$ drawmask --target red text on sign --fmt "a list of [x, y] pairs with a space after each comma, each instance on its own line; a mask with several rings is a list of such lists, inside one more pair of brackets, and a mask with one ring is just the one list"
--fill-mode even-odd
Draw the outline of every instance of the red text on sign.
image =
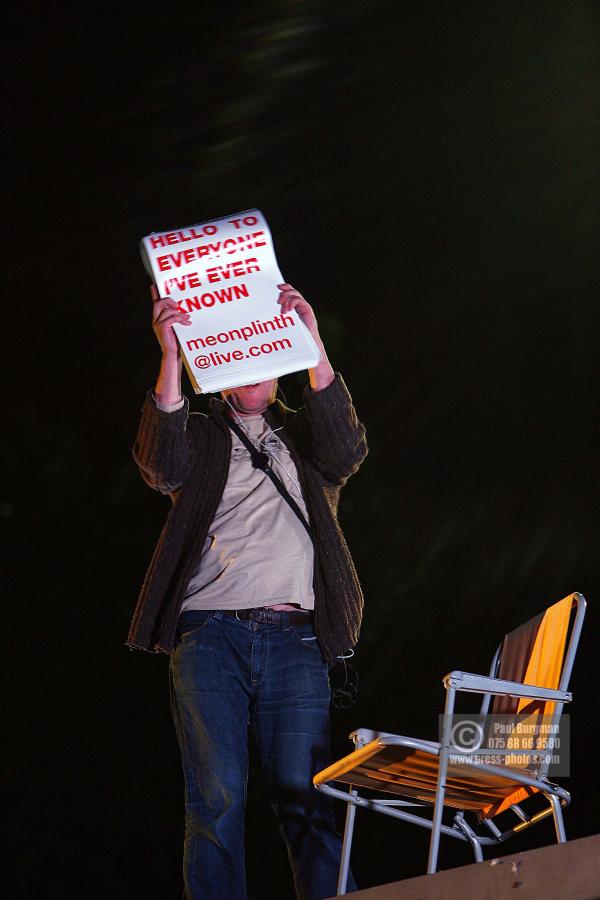
[[265, 235], [262, 230], [248, 234], [241, 235], [212, 243], [207, 243], [194, 248], [190, 248], [174, 253], [164, 255], [157, 257], [156, 262], [160, 271], [167, 271], [190, 263], [195, 259], [201, 259], [212, 256], [220, 257], [222, 251], [229, 255], [235, 253], [266, 246]]
[[258, 220], [256, 216], [251, 215], [239, 219], [229, 220], [230, 224], [234, 225], [236, 229], [238, 229], [244, 226], [250, 227], [257, 224]]
[[212, 365], [217, 366], [234, 361], [239, 361], [245, 357], [249, 358], [280, 351], [287, 349], [291, 349], [292, 345], [288, 338], [281, 338], [283, 339], [265, 343], [259, 346], [255, 345], [250, 346], [245, 354], [239, 349], [226, 352], [210, 352], [196, 357], [194, 361], [195, 366], [199, 368], [208, 368]]
[[260, 271], [260, 267], [256, 258], [247, 258], [247, 259], [206, 268], [206, 275], [209, 283], [216, 283], [222, 280], [227, 280], [233, 277], [238, 277]]
[[150, 237], [151, 244], [154, 249], [187, 241], [201, 239], [208, 236], [212, 236], [217, 233], [217, 226], [208, 224], [210, 225], [198, 226], [189, 228], [178, 231], [165, 233]]
[[180, 299], [177, 302], [178, 309], [182, 312], [190, 312], [194, 309], [210, 308], [218, 302], [222, 304], [245, 297], [249, 297], [249, 292], [246, 284], [241, 284], [209, 292]]
[[163, 288], [166, 295], [170, 295], [174, 291], [183, 291], [188, 289], [201, 287], [202, 283], [199, 278], [197, 272], [196, 272], [183, 275], [179, 277], [170, 278], [165, 280]]
[[294, 319], [283, 314], [263, 321], [256, 319], [250, 323], [228, 331], [194, 338], [187, 340], [186, 344], [189, 351], [197, 350], [201, 347], [215, 346], [219, 343], [226, 343], [233, 340], [242, 340], [247, 341], [254, 336], [272, 331], [284, 329], [290, 326], [295, 327]]

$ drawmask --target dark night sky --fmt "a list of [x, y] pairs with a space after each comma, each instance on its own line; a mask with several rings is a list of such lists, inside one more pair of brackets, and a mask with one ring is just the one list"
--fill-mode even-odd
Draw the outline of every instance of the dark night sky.
[[[356, 662], [362, 680], [358, 705], [334, 717], [334, 751], [347, 751], [346, 733], [360, 725], [432, 738], [443, 702], [442, 675], [452, 668], [484, 672], [501, 635], [574, 589], [586, 594], [591, 607], [573, 680], [572, 806], [565, 823], [572, 838], [594, 832], [593, 801], [586, 777], [591, 741], [600, 585], [600, 465], [597, 247], [599, 6], [591, 2], [400, 4], [393, 2], [259, 2], [175, 5], [136, 1], [41, 10], [25, 2], [12, 36], [10, 133], [7, 331], [4, 346], [9, 395], [0, 512], [9, 567], [4, 600], [11, 694], [8, 835], [15, 871], [8, 896], [16, 898], [176, 898], [183, 822], [178, 752], [169, 718], [165, 659], [127, 651], [123, 645], [136, 594], [169, 503], [143, 486], [129, 455], [141, 402], [155, 375], [159, 352], [150, 328], [147, 282], [137, 251], [142, 234], [258, 206], [269, 219], [282, 272], [315, 305], [333, 365], [343, 372], [369, 433], [371, 455], [347, 489], [339, 512], [366, 592], [366, 616]], [[419, 874], [425, 866], [427, 835], [359, 814], [354, 868], [361, 887]], [[248, 862], [250, 900], [277, 900], [291, 896], [287, 862], [255, 773], [249, 787]], [[299, 403], [302, 376], [283, 380], [290, 405]], [[545, 824], [519, 846], [541, 846], [553, 838]], [[445, 867], [470, 861], [460, 846], [442, 853]]]

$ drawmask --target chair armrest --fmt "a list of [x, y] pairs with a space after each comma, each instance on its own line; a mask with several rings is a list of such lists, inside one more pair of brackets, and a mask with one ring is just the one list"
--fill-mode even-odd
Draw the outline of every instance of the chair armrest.
[[394, 737], [396, 736], [383, 731], [381, 731], [363, 728], [358, 728], [349, 734], [349, 739], [358, 747], [364, 746], [377, 738]]
[[498, 695], [506, 695], [517, 698], [524, 698], [543, 701], [570, 702], [572, 698], [572, 693], [537, 686], [514, 682], [458, 671], [452, 671], [442, 678], [446, 689], [452, 688], [459, 691]]

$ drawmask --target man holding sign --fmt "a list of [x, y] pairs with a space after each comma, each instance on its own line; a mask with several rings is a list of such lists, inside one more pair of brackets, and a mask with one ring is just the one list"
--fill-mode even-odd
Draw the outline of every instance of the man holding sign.
[[235, 386], [265, 381], [287, 373], [317, 367], [319, 352], [310, 332], [292, 310], [278, 315], [275, 306], [275, 286], [284, 281], [277, 261], [272, 237], [266, 218], [260, 210], [254, 209], [179, 229], [152, 233], [142, 239], [140, 249], [143, 263], [160, 295], [174, 302], [179, 312], [190, 314], [181, 320], [174, 319], [174, 331], [179, 341], [182, 358], [195, 393], [217, 392]]
[[172, 709], [184, 770], [186, 817], [184, 875], [187, 897], [196, 900], [241, 900], [246, 897], [244, 862], [244, 817], [248, 761], [248, 724], [253, 729], [269, 794], [287, 844], [298, 899], [317, 900], [335, 895], [341, 848], [329, 799], [312, 787], [312, 775], [329, 764], [329, 664], [353, 647], [358, 639], [363, 600], [353, 563], [337, 520], [338, 492], [366, 456], [365, 435], [343, 381], [329, 366], [312, 307], [290, 284], [279, 284], [279, 316], [298, 315], [321, 353], [304, 394], [305, 407], [296, 413], [275, 401], [276, 379], [226, 389], [210, 402], [210, 415], [190, 414], [181, 392], [181, 360], [173, 326], [187, 326], [190, 314], [153, 288], [153, 327], [163, 352], [156, 388], [147, 397], [133, 453], [142, 475], [151, 488], [170, 494], [173, 503], [146, 577], [127, 640], [128, 646], [169, 653]]

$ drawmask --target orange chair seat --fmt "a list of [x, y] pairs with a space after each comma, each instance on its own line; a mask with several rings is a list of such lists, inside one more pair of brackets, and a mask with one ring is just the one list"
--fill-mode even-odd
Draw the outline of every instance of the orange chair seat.
[[[432, 804], [435, 799], [438, 768], [437, 743], [419, 742], [431, 746], [431, 751], [398, 745], [386, 745], [384, 738], [377, 738], [319, 773], [314, 778], [315, 785], [330, 781], [335, 781], [380, 791]], [[523, 785], [513, 777], [513, 773], [535, 777], [535, 772], [519, 767], [502, 766], [506, 774], [490, 773], [472, 765], [449, 761], [444, 806], [486, 814], [492, 800], [497, 805], [522, 789]], [[535, 788], [524, 788], [527, 793], [535, 793]]]

